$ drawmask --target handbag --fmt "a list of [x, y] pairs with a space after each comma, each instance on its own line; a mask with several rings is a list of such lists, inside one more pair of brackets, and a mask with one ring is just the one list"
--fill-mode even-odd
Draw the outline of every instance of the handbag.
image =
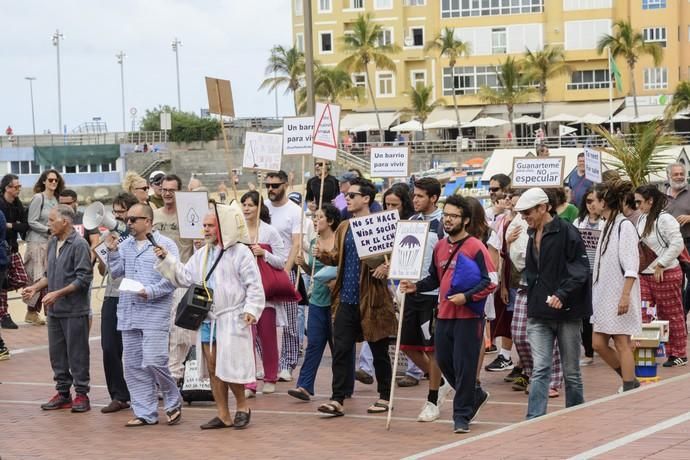
[[[298, 302], [302, 299], [301, 295], [297, 292], [294, 285], [285, 271], [272, 266], [266, 261], [264, 257], [257, 257], [256, 259], [263, 285], [266, 301], [281, 302]], [[258, 244], [265, 250], [272, 253], [270, 245], [262, 243]]]
[[183, 298], [179, 302], [176, 310], [175, 325], [181, 328], [195, 331], [199, 329], [211, 309], [213, 301], [213, 290], [205, 286], [224, 253], [225, 249], [222, 249], [204, 280], [203, 284], [194, 284], [189, 287]]
[[649, 267], [657, 257], [656, 253], [646, 244], [640, 239], [638, 242], [639, 262], [638, 273], [641, 273]]

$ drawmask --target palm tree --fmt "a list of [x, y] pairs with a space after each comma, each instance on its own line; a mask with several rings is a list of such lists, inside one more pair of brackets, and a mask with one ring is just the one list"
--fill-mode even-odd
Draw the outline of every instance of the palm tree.
[[416, 120], [421, 124], [422, 134], [422, 139], [425, 139], [425, 130], [424, 126], [426, 121], [435, 108], [445, 103], [441, 98], [432, 102], [433, 87], [432, 85], [426, 86], [419, 85], [416, 87], [412, 87], [404, 93], [409, 96], [410, 106], [400, 109], [400, 113], [412, 114]]
[[526, 48], [524, 66], [525, 79], [528, 81], [538, 82], [538, 89], [540, 94], [541, 114], [541, 119], [545, 119], [545, 98], [547, 91], [547, 81], [550, 79], [568, 72], [569, 68], [565, 62], [563, 47], [547, 45], [543, 50], [534, 52]]
[[463, 56], [469, 56], [471, 49], [471, 44], [455, 38], [454, 28], [446, 27], [436, 38], [425, 46], [425, 51], [438, 50], [441, 56], [446, 56], [449, 60], [449, 65], [451, 69], [452, 83], [452, 95], [458, 130], [460, 130], [460, 126], [461, 122], [457, 102], [455, 84], [455, 65], [458, 59]]
[[[362, 96], [362, 88], [356, 87], [352, 81], [351, 76], [345, 71], [338, 68], [322, 66], [317, 64], [315, 68], [314, 89], [315, 97], [319, 100], [334, 103], [338, 103], [343, 98], [347, 97], [359, 100]], [[306, 111], [306, 88], [302, 87], [297, 90], [298, 108], [301, 114]]]
[[605, 138], [609, 146], [601, 149], [610, 155], [615, 159], [608, 162], [610, 167], [624, 171], [635, 188], [648, 182], [650, 175], [663, 172], [668, 162], [662, 152], [670, 147], [680, 143], [680, 139], [667, 133], [666, 120], [654, 120], [647, 123], [634, 124], [631, 129], [631, 134], [624, 138], [620, 138], [599, 125], [588, 125], [591, 130]]
[[685, 110], [690, 109], [690, 81], [683, 81], [678, 84], [675, 90], [671, 104], [666, 108], [666, 114], [667, 118], [672, 119], [674, 115]]
[[527, 101], [534, 92], [535, 88], [525, 85], [524, 79], [521, 74], [523, 64], [512, 57], [507, 57], [505, 61], [497, 68], [497, 77], [499, 88], [493, 88], [486, 86], [480, 88], [479, 95], [480, 99], [491, 104], [505, 104], [508, 112], [508, 117], [512, 133], [515, 133], [515, 128], [513, 120], [514, 105]]
[[384, 141], [384, 131], [381, 124], [371, 81], [369, 69], [369, 64], [373, 63], [375, 69], [396, 70], [396, 65], [388, 55], [399, 52], [401, 48], [394, 44], [381, 44], [382, 27], [372, 21], [371, 14], [360, 14], [350, 30], [342, 38], [344, 51], [347, 55], [337, 66], [349, 73], [358, 72], [366, 73], [367, 84], [372, 104], [375, 112], [380, 135], [380, 141]]
[[299, 114], [296, 94], [302, 83], [304, 77], [305, 65], [304, 54], [295, 47], [288, 49], [281, 45], [277, 45], [272, 48], [265, 72], [268, 77], [262, 83], [258, 89], [263, 89], [268, 88], [269, 92], [276, 91], [278, 87], [282, 86], [286, 87], [285, 93], [292, 91], [295, 114]]
[[638, 109], [636, 97], [636, 93], [635, 66], [640, 57], [644, 55], [650, 55], [653, 59], [654, 65], [658, 66], [661, 62], [663, 55], [663, 49], [659, 44], [646, 42], [641, 32], [633, 29], [631, 23], [620, 19], [613, 24], [614, 31], [613, 35], [606, 34], [601, 37], [597, 45], [597, 50], [601, 55], [607, 47], [610, 48], [612, 58], [623, 57], [626, 61], [630, 70], [631, 85], [631, 89], [634, 105], [634, 115], [638, 118]]

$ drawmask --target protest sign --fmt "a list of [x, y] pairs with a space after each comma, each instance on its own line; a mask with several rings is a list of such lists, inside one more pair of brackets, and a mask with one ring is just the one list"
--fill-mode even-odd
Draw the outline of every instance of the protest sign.
[[315, 158], [320, 158], [328, 160], [335, 161], [337, 153], [340, 116], [340, 106], [327, 103], [321, 103], [317, 102], [315, 109], [315, 126], [313, 138], [313, 146], [312, 153]]
[[405, 146], [401, 147], [371, 147], [371, 176], [383, 178], [392, 177], [409, 177], [409, 148]]
[[276, 171], [280, 170], [282, 151], [282, 135], [278, 134], [271, 134], [247, 131], [245, 135], [245, 143], [243, 161], [243, 167], [249, 169], [268, 171]]
[[593, 182], [598, 183], [602, 182], [602, 169], [601, 152], [599, 151], [588, 148], [584, 148], [585, 170], [585, 178]]
[[349, 221], [353, 234], [358, 256], [363, 258], [390, 253], [393, 248], [393, 243], [395, 236], [396, 228], [396, 224], [399, 219], [399, 214], [397, 210], [391, 210], [367, 215], [362, 217], [352, 218]]
[[389, 273], [389, 279], [398, 280], [419, 280], [422, 275], [424, 256], [430, 222], [426, 221], [413, 220], [413, 221], [404, 220], [398, 222], [394, 240], [393, 248]]
[[512, 174], [513, 184], [514, 188], [549, 187], [558, 187], [562, 186], [563, 179], [564, 157], [558, 157], [551, 156], [547, 157], [522, 157], [514, 158]]
[[209, 211], [208, 198], [208, 193], [204, 191], [194, 192], [183, 192], [177, 191], [175, 195], [178, 223], [180, 238], [185, 239], [204, 239], [202, 220]]
[[[107, 267], [107, 257], [108, 249], [105, 241], [101, 242], [101, 243], [94, 247], [94, 252], [103, 264]], [[118, 239], [118, 245], [122, 243], [129, 235], [121, 235]]]
[[314, 117], [286, 117], [283, 121], [283, 155], [307, 155], [312, 153], [312, 146], [314, 126]]

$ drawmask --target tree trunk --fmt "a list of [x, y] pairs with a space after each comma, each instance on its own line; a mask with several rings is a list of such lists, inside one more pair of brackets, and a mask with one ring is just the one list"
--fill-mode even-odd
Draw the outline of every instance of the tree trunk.
[[514, 108], [512, 104], [509, 104], [507, 107], [508, 111], [508, 115], [510, 127], [512, 135], [510, 142], [511, 146], [514, 142], [516, 137], [515, 129], [515, 126], [513, 121], [514, 115]]
[[[541, 120], [545, 119], [545, 100], [546, 88], [543, 82], [540, 85], [540, 100]], [[540, 124], [543, 131], [546, 133], [545, 124], [543, 121]]]
[[639, 115], [638, 114], [638, 108], [636, 96], [636, 90], [635, 69], [635, 65], [634, 63], [630, 64], [629, 62], [630, 69], [631, 81], [631, 90], [633, 98], [634, 110], [634, 115], [636, 119]]
[[384, 131], [383, 131], [378, 111], [375, 99], [372, 85], [371, 80], [369, 73], [368, 64], [366, 68], [367, 78], [367, 84], [372, 102], [374, 110], [376, 115], [377, 123], [379, 130], [380, 137], [380, 141], [382, 144], [385, 140]]
[[298, 105], [296, 89], [292, 91], [293, 95], [293, 102], [295, 114], [295, 116], [299, 116], [300, 114], [298, 109]]
[[458, 136], [461, 136], [461, 129], [460, 124], [461, 124], [458, 106], [456, 96], [454, 72], [454, 63], [451, 64], [452, 87], [452, 94], [454, 109], [456, 117], [457, 126], [458, 132]]

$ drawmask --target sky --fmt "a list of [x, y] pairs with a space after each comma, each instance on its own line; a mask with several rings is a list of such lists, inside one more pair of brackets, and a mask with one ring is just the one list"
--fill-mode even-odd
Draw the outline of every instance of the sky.
[[[30, 89], [26, 76], [37, 77], [33, 83], [36, 132], [58, 132], [57, 52], [51, 37], [58, 28], [64, 37], [60, 44], [62, 93], [62, 118], [68, 132], [95, 117], [101, 117], [111, 131], [122, 131], [121, 87], [120, 68], [115, 54], [125, 51], [124, 74], [127, 131], [131, 128], [130, 108], [137, 108], [137, 120], [149, 109], [162, 104], [177, 106], [175, 55], [170, 44], [176, 36], [182, 43], [179, 51], [181, 98], [181, 109], [199, 114], [200, 109], [208, 107], [204, 77], [208, 76], [231, 80], [236, 117], [275, 116], [275, 94], [257, 88], [263, 79], [271, 47], [278, 44], [291, 46], [290, 0], [23, 0], [14, 2], [2, 2], [0, 41], [3, 45], [0, 54], [0, 126], [3, 132], [10, 125], [16, 134], [30, 134], [32, 130]], [[293, 115], [292, 98], [280, 89], [278, 103], [280, 116]]]

